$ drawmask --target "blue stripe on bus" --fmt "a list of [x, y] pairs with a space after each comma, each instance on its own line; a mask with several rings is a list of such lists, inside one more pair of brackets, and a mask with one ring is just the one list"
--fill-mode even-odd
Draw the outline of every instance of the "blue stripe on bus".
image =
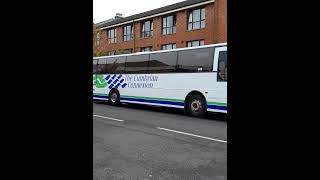
[[213, 105], [207, 105], [207, 108], [210, 109], [214, 109], [223, 110], [227, 110], [227, 106], [223, 106]]
[[108, 96], [106, 95], [93, 95], [94, 98], [104, 98], [108, 99]]
[[122, 76], [123, 75], [119, 75], [117, 79], [120, 79]]
[[109, 75], [104, 79], [107, 80], [110, 78], [110, 75]]
[[[143, 102], [159, 104], [166, 105], [171, 105], [184, 106], [184, 103], [182, 102], [165, 101], [163, 100], [152, 100], [137, 98], [125, 98], [121, 97], [121, 100], [132, 101], [139, 102]], [[226, 110], [227, 110], [227, 106], [210, 105], [207, 105], [208, 110], [209, 109]], [[108, 97], [107, 95], [103, 96], [105, 95], [93, 95], [93, 97], [99, 98], [103, 98], [108, 99]]]
[[[133, 101], [140, 102], [145, 102], [159, 104], [167, 105], [171, 105], [184, 106], [184, 103], [182, 102], [175, 102], [171, 101], [157, 100], [142, 99], [136, 98], [121, 98], [121, 100]], [[227, 110], [227, 107], [225, 106], [211, 105], [207, 105], [207, 108], [210, 109]]]
[[121, 98], [121, 100], [133, 101], [140, 102], [154, 103], [158, 104], [171, 105], [184, 106], [184, 103], [182, 102], [174, 102], [170, 101], [156, 100], [141, 99], [139, 98]]
[[113, 75], [112, 78], [113, 79], [117, 76], [115, 75]]

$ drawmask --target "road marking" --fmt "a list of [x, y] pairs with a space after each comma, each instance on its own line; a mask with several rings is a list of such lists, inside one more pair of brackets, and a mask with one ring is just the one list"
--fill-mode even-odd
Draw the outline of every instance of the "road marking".
[[179, 131], [169, 129], [158, 127], [156, 128], [158, 129], [168, 131], [182, 134], [192, 136], [201, 138], [210, 140], [224, 143], [227, 143], [227, 141], [218, 139], [211, 138], [198, 135], [187, 133]]
[[106, 117], [98, 115], [92, 115], [96, 117], [108, 119], [116, 121], [123, 122], [124, 120], [117, 119], [115, 118]]

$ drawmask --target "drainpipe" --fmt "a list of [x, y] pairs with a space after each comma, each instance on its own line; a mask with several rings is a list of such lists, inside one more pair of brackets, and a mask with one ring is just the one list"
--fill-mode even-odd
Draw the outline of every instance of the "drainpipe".
[[132, 25], [133, 29], [133, 53], [135, 53], [135, 37], [136, 39], [135, 34], [136, 30], [135, 25], [135, 21], [134, 20], [132, 21], [133, 27]]

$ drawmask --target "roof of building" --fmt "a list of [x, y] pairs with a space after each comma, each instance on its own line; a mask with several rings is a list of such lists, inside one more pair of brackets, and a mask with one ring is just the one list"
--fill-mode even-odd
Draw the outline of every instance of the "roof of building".
[[195, 4], [207, 1], [210, 1], [208, 0], [187, 0], [178, 3], [166, 6], [148, 11], [130, 16], [119, 19], [116, 19], [112, 21], [102, 22], [96, 24], [97, 26], [97, 28], [101, 28], [117, 24], [132, 20], [141, 18], [149, 16], [156, 14], [162, 13], [168, 11], [170, 11], [176, 9], [181, 8]]
[[105, 24], [110, 22], [114, 20], [114, 18], [112, 18], [98, 23], [96, 23], [96, 27], [97, 25], [98, 27]]

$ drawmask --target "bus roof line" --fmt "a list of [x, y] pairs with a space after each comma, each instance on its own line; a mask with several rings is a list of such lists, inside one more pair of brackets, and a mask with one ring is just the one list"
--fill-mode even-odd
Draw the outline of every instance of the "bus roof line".
[[139, 55], [147, 54], [160, 53], [171, 52], [183, 50], [198, 49], [210, 47], [225, 46], [228, 44], [226, 43], [220, 43], [218, 44], [212, 44], [200, 46], [192, 47], [179, 48], [175, 49], [165, 50], [152, 51], [146, 52], [141, 52], [126, 54], [115, 55], [109, 56], [105, 56], [93, 57], [93, 59], [109, 58], [116, 57], [126, 56]]

